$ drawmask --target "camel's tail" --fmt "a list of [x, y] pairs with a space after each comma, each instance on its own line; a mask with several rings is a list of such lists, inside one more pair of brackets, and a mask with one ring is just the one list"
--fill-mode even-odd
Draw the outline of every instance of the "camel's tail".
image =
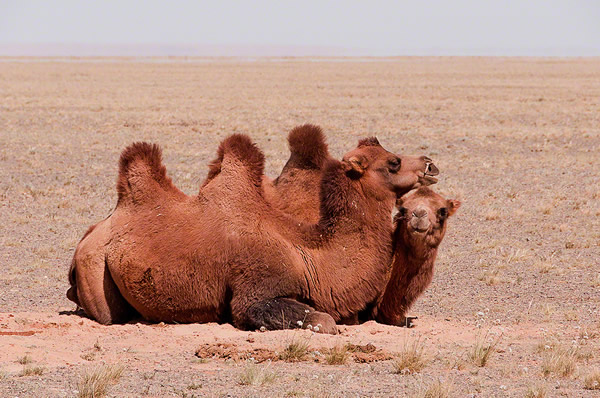
[[321, 169], [326, 161], [329, 157], [328, 146], [321, 128], [318, 126], [310, 124], [305, 124], [296, 127], [289, 132], [288, 139], [289, 147], [291, 154], [290, 158], [287, 163], [286, 167], [300, 168], [305, 169], [309, 168], [316, 169]]
[[138, 142], [129, 146], [122, 152], [119, 163], [119, 174], [117, 182], [118, 201], [121, 202], [128, 199], [135, 203], [143, 202], [143, 199], [156, 195], [159, 189], [163, 191], [171, 191], [180, 192], [173, 184], [171, 180], [167, 175], [165, 166], [162, 163], [162, 151], [158, 145], [144, 142]]
[[217, 153], [217, 158], [212, 161], [209, 165], [209, 172], [204, 186], [220, 173], [224, 167], [228, 167], [227, 159], [229, 158], [237, 160], [237, 162], [232, 163], [230, 167], [239, 167], [240, 163], [245, 170], [247, 176], [255, 186], [260, 187], [262, 183], [265, 159], [262, 152], [251, 140], [247, 135], [241, 134], [232, 134], [220, 143]]

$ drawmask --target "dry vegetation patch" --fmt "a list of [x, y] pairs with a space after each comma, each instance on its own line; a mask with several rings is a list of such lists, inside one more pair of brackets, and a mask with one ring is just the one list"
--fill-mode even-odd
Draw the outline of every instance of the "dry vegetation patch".
[[299, 339], [294, 339], [288, 344], [284, 348], [280, 355], [280, 359], [287, 362], [296, 362], [305, 360], [309, 353], [309, 346], [310, 348], [309, 340], [301, 338]]
[[[600, 61], [596, 59], [478, 58], [410, 58], [378, 60], [264, 60], [174, 59], [145, 62], [117, 59], [57, 62], [53, 59], [0, 61], [0, 214], [6, 222], [0, 225], [3, 271], [0, 275], [0, 301], [6, 313], [0, 315], [0, 340], [15, 342], [1, 345], [0, 396], [46, 396], [72, 386], [63, 395], [74, 396], [79, 373], [65, 371], [66, 362], [77, 363], [123, 355], [140, 369], [127, 370], [127, 393], [154, 396], [216, 395], [311, 396], [304, 386], [309, 383], [319, 397], [416, 393], [420, 375], [428, 384], [444, 372], [455, 375], [455, 397], [525, 395], [530, 384], [539, 384], [528, 396], [596, 396], [599, 390], [586, 390], [600, 364], [598, 332], [600, 233], [600, 200], [597, 159], [600, 148]], [[188, 194], [197, 192], [220, 140], [234, 132], [250, 134], [267, 156], [266, 172], [274, 178], [287, 161], [287, 130], [306, 122], [319, 123], [326, 132], [331, 152], [338, 159], [366, 135], [377, 135], [386, 148], [402, 154], [430, 156], [442, 172], [435, 190], [462, 195], [464, 206], [449, 228], [438, 258], [432, 284], [411, 310], [421, 318], [415, 327], [434, 352], [449, 361], [433, 359], [414, 376], [400, 377], [392, 373], [393, 353], [401, 346], [404, 329], [367, 325], [350, 328], [342, 337], [350, 354], [345, 366], [326, 367], [328, 350], [341, 338], [314, 337], [303, 362], [285, 363], [279, 356], [290, 341], [280, 335], [247, 344], [248, 333], [213, 325], [199, 325], [198, 340], [178, 341], [190, 325], [118, 325], [102, 328], [81, 316], [59, 332], [29, 322], [32, 313], [42, 314], [35, 322], [74, 307], [65, 297], [67, 270], [76, 245], [89, 226], [108, 216], [116, 201], [115, 182], [119, 152], [133, 141], [157, 142], [165, 147], [167, 169], [175, 184]], [[472, 326], [481, 321], [478, 311], [503, 329], [502, 354], [492, 350], [483, 369], [471, 364]], [[236, 382], [249, 357], [282, 375], [277, 382], [246, 388]], [[573, 360], [578, 368], [566, 379], [552, 365], [555, 347], [575, 339], [580, 349]], [[45, 365], [43, 376], [17, 377], [23, 366]], [[122, 352], [128, 347], [138, 347], [129, 338], [154, 342], [133, 355]], [[552, 337], [537, 354], [530, 349], [543, 333]], [[190, 349], [203, 345], [196, 360], [182, 360]], [[15, 363], [26, 353], [34, 359], [30, 364]], [[201, 381], [203, 394], [185, 387]], [[547, 380], [542, 377], [542, 361], [550, 373]], [[117, 385], [107, 395], [121, 395]], [[159, 357], [162, 370], [152, 372]], [[575, 330], [576, 324], [587, 325], [587, 330]], [[198, 368], [207, 373], [198, 381]], [[209, 335], [216, 327], [218, 340]], [[102, 344], [92, 350], [96, 337]], [[233, 346], [216, 346], [226, 341]]]
[[426, 366], [427, 362], [424, 351], [424, 346], [419, 336], [411, 342], [407, 338], [404, 342], [402, 350], [398, 353], [396, 358], [393, 363], [395, 373], [402, 374], [407, 374], [418, 373]]
[[28, 376], [41, 375], [45, 372], [45, 368], [43, 366], [39, 366], [25, 365], [24, 367], [18, 375], [19, 376]]
[[244, 385], [254, 386], [267, 384], [271, 383], [277, 379], [278, 375], [274, 372], [270, 370], [271, 361], [266, 364], [267, 365], [262, 366], [258, 364], [253, 361], [248, 361], [245, 366], [239, 377], [239, 384]]
[[600, 390], [600, 368], [594, 368], [585, 375], [584, 380], [584, 387], [589, 390]]
[[563, 377], [571, 376], [577, 368], [578, 348], [574, 346], [567, 347], [560, 345], [545, 350], [542, 355], [542, 374], [546, 377], [553, 375], [557, 375]]
[[98, 398], [106, 396], [110, 388], [118, 383], [125, 369], [124, 365], [120, 364], [114, 364], [110, 365], [102, 365], [84, 372], [78, 383], [78, 398]]
[[497, 346], [502, 339], [502, 335], [499, 335], [495, 338], [491, 335], [489, 330], [484, 333], [480, 329], [477, 335], [475, 343], [470, 351], [469, 356], [472, 362], [477, 366], [481, 367], [485, 367], [489, 361], [495, 351]]
[[428, 384], [422, 383], [419, 388], [414, 397], [419, 398], [448, 398], [453, 396], [453, 391], [454, 383], [449, 380], [443, 380], [438, 379]]
[[325, 360], [327, 364], [332, 365], [338, 365], [345, 364], [350, 356], [350, 353], [347, 345], [337, 345], [328, 350], [325, 354]]
[[535, 385], [530, 385], [527, 389], [525, 396], [525, 398], [545, 398], [547, 394], [547, 388], [542, 384], [533, 384]]

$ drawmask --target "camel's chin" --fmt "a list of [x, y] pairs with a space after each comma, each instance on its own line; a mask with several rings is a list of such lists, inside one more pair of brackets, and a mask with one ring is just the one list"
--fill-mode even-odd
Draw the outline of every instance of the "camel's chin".
[[410, 231], [410, 233], [414, 236], [416, 236], [422, 238], [427, 235], [429, 231], [429, 227], [422, 229], [424, 228], [416, 228], [411, 226]]
[[438, 182], [438, 179], [431, 176], [426, 175], [420, 179], [423, 186], [427, 186], [435, 184]]

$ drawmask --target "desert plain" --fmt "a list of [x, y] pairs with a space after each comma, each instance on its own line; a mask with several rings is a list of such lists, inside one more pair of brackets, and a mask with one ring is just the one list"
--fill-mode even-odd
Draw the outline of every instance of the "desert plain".
[[[255, 58], [76, 58], [60, 59], [0, 58], [0, 397], [144, 396], [215, 397], [337, 397], [358, 396], [445, 397], [592, 397], [600, 395], [600, 76], [600, 58], [405, 58], [368, 59]], [[169, 175], [184, 193], [196, 193], [220, 140], [232, 133], [248, 133], [266, 154], [268, 175], [276, 176], [288, 158], [286, 135], [293, 126], [309, 122], [323, 126], [332, 153], [338, 158], [355, 146], [358, 139], [374, 134], [390, 152], [430, 156], [441, 171], [436, 192], [463, 201], [441, 245], [432, 284], [409, 312], [419, 317], [411, 329], [368, 323], [358, 326], [340, 326], [340, 335], [321, 335], [305, 330], [241, 331], [228, 324], [151, 324], [141, 321], [105, 327], [85, 317], [66, 297], [67, 273], [74, 249], [87, 228], [110, 214], [116, 203], [115, 183], [119, 153], [134, 140], [160, 143]]]

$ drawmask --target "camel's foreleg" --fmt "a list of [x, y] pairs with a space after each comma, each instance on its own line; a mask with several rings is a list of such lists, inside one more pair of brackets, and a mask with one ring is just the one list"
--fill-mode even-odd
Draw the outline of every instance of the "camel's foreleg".
[[275, 298], [256, 302], [248, 306], [242, 315], [234, 316], [234, 323], [238, 323], [246, 329], [254, 330], [264, 328], [267, 330], [277, 330], [293, 328], [307, 328], [310, 326], [315, 332], [337, 334], [337, 329], [334, 319], [328, 314], [317, 311], [308, 305], [293, 299], [287, 298]]

